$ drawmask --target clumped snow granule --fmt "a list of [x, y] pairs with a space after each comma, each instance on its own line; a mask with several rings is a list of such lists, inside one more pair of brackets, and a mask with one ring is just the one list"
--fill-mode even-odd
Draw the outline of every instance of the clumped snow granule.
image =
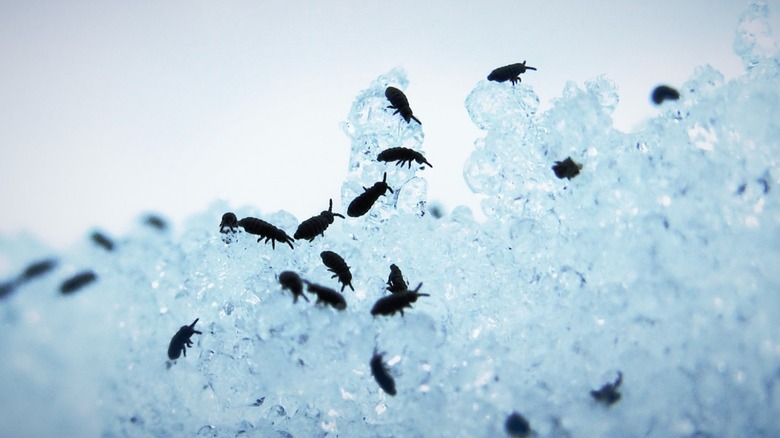
[[[774, 436], [780, 434], [780, 299], [780, 217], [777, 155], [780, 150], [780, 88], [776, 47], [765, 42], [766, 8], [757, 3], [744, 14], [734, 47], [745, 63], [745, 74], [728, 82], [710, 66], [700, 67], [680, 89], [680, 100], [663, 102], [660, 115], [632, 134], [613, 129], [611, 115], [619, 99], [615, 84], [601, 76], [581, 86], [570, 82], [549, 110], [541, 112], [532, 85], [480, 81], [465, 101], [474, 124], [484, 130], [464, 168], [465, 180], [483, 199], [486, 222], [476, 222], [467, 208], [459, 206], [443, 218], [428, 214], [425, 175], [435, 169], [376, 162], [381, 150], [401, 146], [423, 152], [423, 127], [391, 113], [383, 91], [390, 85], [405, 90], [408, 82], [402, 70], [389, 71], [358, 95], [343, 127], [351, 142], [351, 156], [341, 195], [342, 208], [387, 173], [388, 190], [363, 217], [338, 219], [319, 237], [273, 248], [247, 233], [221, 234], [218, 225], [224, 212], [261, 218], [292, 234], [304, 217], [216, 203], [184, 224], [179, 233], [142, 222], [128, 235], [114, 239], [111, 253], [91, 241], [60, 255], [28, 237], [2, 237], [0, 251], [5, 273], [0, 308], [0, 430], [11, 436], [499, 436], [525, 428], [507, 426], [517, 414], [540, 436]], [[320, 259], [323, 251], [337, 252], [351, 268], [353, 290], [343, 290], [347, 305], [343, 311], [293, 298], [276, 277], [289, 270], [314, 283], [340, 290], [340, 285]], [[400, 315], [371, 317], [370, 309], [386, 290], [392, 264], [401, 269], [406, 284], [424, 294]], [[199, 331], [186, 355], [169, 362], [166, 352], [173, 335], [197, 318]], [[391, 397], [375, 382], [369, 362], [380, 353], [398, 392]], [[89, 268], [97, 279], [66, 297], [56, 292], [64, 280]], [[32, 261], [56, 258], [57, 268], [21, 282], [18, 276]], [[552, 166], [569, 158], [583, 167], [573, 178], [558, 179]], [[620, 396], [609, 405], [591, 395], [617, 379]]]

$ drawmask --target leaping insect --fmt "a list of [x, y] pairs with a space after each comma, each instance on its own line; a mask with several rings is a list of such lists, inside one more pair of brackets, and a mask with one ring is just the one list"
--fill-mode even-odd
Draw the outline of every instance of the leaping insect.
[[346, 302], [342, 294], [332, 289], [313, 283], [306, 281], [308, 292], [313, 293], [317, 295], [317, 303], [320, 303], [330, 305], [338, 310], [344, 310], [347, 306]]
[[308, 303], [309, 299], [303, 294], [303, 281], [297, 273], [290, 271], [284, 271], [279, 274], [278, 279], [283, 289], [289, 290], [293, 295], [294, 299], [294, 303], [297, 303], [298, 297], [303, 297]]
[[327, 211], [323, 211], [318, 215], [310, 218], [302, 222], [298, 227], [294, 235], [294, 239], [308, 239], [311, 243], [318, 234], [324, 237], [324, 232], [334, 221], [335, 217], [345, 218], [342, 214], [332, 212], [332, 199], [329, 200], [329, 208]]
[[172, 360], [178, 359], [182, 353], [183, 353], [186, 358], [186, 347], [192, 347], [192, 340], [190, 339], [193, 334], [201, 334], [203, 333], [194, 329], [195, 324], [200, 320], [196, 318], [193, 323], [188, 326], [186, 325], [181, 327], [173, 337], [169, 345], [168, 352], [168, 357]]
[[335, 274], [331, 278], [338, 277], [338, 281], [342, 283], [341, 291], [343, 292], [344, 288], [348, 285], [354, 292], [354, 287], [351, 285], [352, 275], [349, 267], [341, 256], [332, 251], [324, 251], [320, 253], [323, 263], [330, 269], [327, 269]]
[[397, 109], [393, 114], [397, 114], [400, 113], [404, 120], [409, 124], [411, 119], [413, 119], [421, 125], [421, 122], [414, 116], [409, 104], [408, 99], [402, 91], [394, 87], [386, 87], [385, 95], [391, 104], [388, 108]]
[[377, 383], [384, 392], [391, 396], [395, 396], [397, 392], [396, 391], [395, 382], [392, 376], [388, 371], [385, 364], [384, 364], [382, 355], [374, 351], [370, 364], [371, 371]]
[[418, 293], [418, 292], [423, 283], [421, 283], [413, 290], [408, 290], [380, 298], [375, 304], [371, 310], [371, 314], [374, 316], [381, 315], [389, 316], [393, 315], [397, 312], [400, 312], [402, 317], [404, 315], [403, 308], [412, 308], [411, 303], [415, 303], [419, 296], [431, 296], [428, 294]]
[[680, 96], [679, 92], [675, 89], [669, 86], [665, 85], [660, 85], [654, 89], [651, 95], [651, 99], [656, 105], [660, 105], [662, 103], [667, 100], [679, 100]]
[[90, 236], [91, 240], [97, 245], [101, 247], [105, 250], [111, 252], [114, 248], [114, 244], [112, 240], [107, 236], [99, 231], [95, 230]]
[[238, 221], [238, 225], [244, 228], [247, 233], [258, 235], [261, 237], [256, 240], [260, 242], [264, 237], [266, 245], [271, 240], [273, 250], [275, 248], [275, 242], [287, 243], [292, 248], [294, 248], [292, 244], [293, 239], [282, 230], [274, 226], [267, 222], [257, 218], [247, 217]]
[[58, 264], [57, 260], [52, 258], [40, 260], [29, 265], [22, 273], [19, 277], [19, 280], [27, 281], [46, 274], [56, 268]]
[[231, 212], [227, 212], [222, 216], [220, 224], [220, 233], [226, 234], [227, 233], [236, 233], [236, 228], [240, 225], [235, 214]]
[[405, 163], [409, 169], [413, 160], [420, 164], [425, 164], [432, 168], [433, 167], [425, 158], [421, 153], [412, 149], [401, 147], [392, 147], [394, 148], [389, 148], [383, 151], [377, 156], [377, 160], [385, 162], [397, 161], [396, 166], [403, 166]]
[[97, 278], [96, 274], [90, 270], [85, 270], [65, 280], [60, 286], [60, 292], [64, 295], [68, 295], [77, 291], [96, 280]]
[[582, 169], [582, 165], [575, 162], [570, 158], [572, 157], [568, 157], [563, 161], [556, 161], [552, 169], [557, 177], [560, 179], [566, 178], [570, 180], [579, 174], [581, 169]]
[[392, 189], [386, 184], [386, 172], [385, 172], [382, 181], [375, 183], [372, 187], [368, 188], [363, 187], [365, 191], [352, 201], [348, 207], [347, 214], [351, 217], [359, 217], [367, 213], [380, 196], [386, 195], [385, 194], [388, 189], [392, 193], [394, 193]]
[[526, 72], [528, 70], [537, 70], [533, 67], [527, 66], [525, 60], [521, 63], [517, 63], [508, 65], [494, 69], [487, 77], [487, 80], [499, 82], [511, 81], [513, 86], [518, 82], [521, 82], [519, 75]]
[[618, 389], [622, 383], [622, 372], [619, 371], [616, 380], [612, 383], [608, 383], [604, 385], [598, 390], [592, 390], [590, 393], [594, 399], [609, 406], [620, 400], [621, 395], [618, 391]]
[[391, 264], [390, 267], [391, 272], [388, 278], [387, 285], [388, 285], [387, 290], [394, 294], [403, 292], [408, 290], [408, 286], [403, 277], [402, 271], [395, 264]]

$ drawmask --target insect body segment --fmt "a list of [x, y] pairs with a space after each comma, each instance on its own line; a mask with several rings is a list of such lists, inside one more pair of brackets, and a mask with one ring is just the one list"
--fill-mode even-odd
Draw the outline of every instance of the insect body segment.
[[394, 148], [389, 148], [383, 151], [377, 156], [377, 160], [386, 162], [397, 161], [396, 165], [402, 166], [406, 163], [408, 168], [412, 167], [410, 162], [415, 161], [419, 164], [425, 164], [432, 168], [432, 166], [421, 153], [412, 149], [401, 147], [392, 147]]
[[421, 125], [421, 122], [414, 116], [409, 104], [408, 99], [402, 91], [394, 87], [387, 87], [385, 94], [386, 98], [390, 101], [391, 105], [387, 107], [397, 110], [392, 114], [396, 114], [400, 113], [404, 120], [408, 123], [410, 123], [411, 118]]
[[344, 288], [348, 285], [354, 292], [354, 287], [351, 285], [352, 275], [349, 269], [351, 268], [346, 263], [343, 258], [336, 253], [331, 251], [324, 251], [320, 254], [324, 264], [330, 269], [327, 269], [335, 274], [331, 278], [338, 277], [338, 281], [342, 283], [341, 291], [343, 292]]
[[294, 235], [294, 239], [305, 239], [312, 241], [318, 235], [322, 235], [324, 238], [324, 232], [334, 221], [335, 217], [345, 218], [342, 214], [332, 212], [332, 198], [329, 203], [329, 209], [326, 211], [322, 211], [319, 215], [311, 217], [300, 224]]
[[256, 240], [260, 242], [264, 237], [266, 245], [271, 240], [273, 250], [275, 248], [275, 242], [287, 243], [292, 248], [294, 248], [292, 244], [293, 239], [282, 230], [274, 226], [267, 222], [257, 218], [247, 217], [238, 221], [238, 225], [244, 228], [247, 233], [258, 235], [261, 237]]
[[383, 391], [389, 395], [394, 396], [396, 395], [395, 381], [388, 371], [383, 361], [382, 355], [375, 351], [370, 362], [371, 371], [377, 383]]
[[391, 264], [390, 267], [391, 272], [388, 278], [387, 285], [388, 285], [387, 290], [394, 294], [404, 292], [408, 290], [408, 286], [403, 277], [401, 270], [395, 264]]
[[308, 302], [308, 298], [304, 295], [303, 290], [303, 281], [296, 272], [288, 271], [284, 271], [280, 273], [278, 278], [281, 285], [283, 289], [289, 290], [293, 295], [294, 299], [294, 303], [297, 303], [298, 297], [302, 297]]
[[186, 347], [192, 347], [192, 340], [190, 339], [193, 334], [201, 334], [203, 333], [194, 329], [196, 323], [198, 322], [199, 318], [196, 318], [193, 323], [188, 326], [186, 325], [181, 327], [173, 337], [170, 342], [168, 350], [168, 357], [172, 360], [178, 359], [182, 353], [183, 353], [186, 358]]
[[392, 193], [394, 193], [392, 189], [386, 184], [386, 172], [385, 172], [382, 181], [376, 183], [370, 188], [364, 188], [365, 191], [352, 201], [348, 207], [347, 214], [351, 217], [359, 217], [367, 213], [380, 196], [386, 195], [385, 194], [388, 189]]
[[345, 299], [340, 293], [332, 289], [306, 281], [308, 291], [317, 295], [317, 303], [323, 303], [331, 306], [338, 310], [344, 310], [347, 306]]
[[421, 283], [413, 290], [408, 290], [380, 298], [375, 304], [371, 310], [371, 314], [375, 316], [380, 315], [392, 316], [399, 311], [403, 317], [403, 308], [412, 308], [411, 303], [416, 302], [417, 298], [421, 296], [431, 296], [428, 294], [417, 293], [422, 285]]
[[534, 67], [526, 66], [526, 60], [521, 63], [512, 64], [497, 68], [490, 73], [487, 78], [489, 80], [499, 82], [511, 81], [514, 86], [517, 82], [521, 82], [519, 75], [526, 72], [528, 70], [537, 70]]

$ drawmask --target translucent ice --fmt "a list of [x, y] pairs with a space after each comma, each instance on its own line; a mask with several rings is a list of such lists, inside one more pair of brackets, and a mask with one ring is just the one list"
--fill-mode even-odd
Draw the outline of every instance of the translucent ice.
[[[461, 206], [444, 216], [427, 214], [425, 174], [437, 170], [376, 162], [376, 154], [391, 146], [423, 150], [423, 127], [393, 114], [383, 93], [388, 84], [404, 90], [409, 82], [401, 69], [382, 75], [357, 96], [344, 127], [353, 148], [341, 195], [344, 206], [385, 175], [393, 192], [380, 197], [365, 216], [335, 220], [322, 236], [272, 248], [248, 233], [219, 234], [220, 219], [225, 212], [261, 218], [292, 234], [303, 217], [217, 203], [188, 221], [178, 234], [142, 221], [131, 234], [113, 239], [113, 252], [85, 238], [84, 245], [58, 256], [29, 237], [0, 238], [1, 296], [0, 429], [10, 436], [495, 436], [531, 429], [541, 436], [777, 436], [780, 407], [780, 276], [780, 209], [779, 205], [780, 95], [777, 54], [751, 44], [744, 29], [763, 29], [760, 4], [746, 13], [734, 46], [746, 62], [746, 74], [728, 82], [712, 67], [702, 66], [680, 90], [680, 100], [662, 103], [660, 115], [632, 134], [613, 129], [611, 115], [619, 99], [615, 84], [601, 76], [581, 86], [570, 82], [548, 111], [539, 111], [539, 98], [528, 85], [480, 81], [465, 101], [473, 122], [484, 131], [463, 169], [466, 182], [483, 200], [486, 223], [475, 222], [471, 210]], [[325, 250], [337, 252], [350, 266], [354, 290], [344, 290], [347, 306], [343, 311], [293, 298], [278, 282], [279, 273], [291, 270], [310, 282], [341, 289], [319, 256]], [[408, 286], [426, 293], [401, 315], [372, 317], [369, 310], [386, 292], [391, 263], [399, 267]], [[175, 332], [199, 317], [188, 355], [169, 362], [166, 351]], [[381, 353], [398, 393], [387, 395], [371, 376], [370, 359]], [[65, 297], [57, 291], [64, 280], [87, 269], [96, 273], [95, 282]], [[614, 383], [620, 374], [619, 396], [612, 405], [597, 401], [590, 392]], [[558, 179], [551, 166], [568, 158], [583, 166], [572, 179]], [[52, 269], [20, 282], [32, 262], [57, 259]]]

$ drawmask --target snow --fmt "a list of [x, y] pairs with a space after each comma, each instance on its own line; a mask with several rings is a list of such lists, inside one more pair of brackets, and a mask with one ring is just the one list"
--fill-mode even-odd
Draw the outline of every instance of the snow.
[[[376, 162], [378, 152], [399, 145], [424, 153], [424, 125], [406, 122], [386, 106], [385, 87], [407, 88], [406, 72], [398, 68], [379, 77], [357, 96], [343, 127], [352, 147], [341, 195], [343, 207], [386, 174], [390, 188], [364, 217], [338, 219], [319, 237], [273, 248], [247, 233], [221, 234], [218, 226], [224, 212], [263, 219], [292, 235], [302, 220], [284, 211], [268, 212], [257, 206], [230, 206], [217, 201], [177, 230], [150, 226], [144, 213], [132, 233], [114, 238], [113, 252], [89, 240], [69, 251], [56, 254], [30, 236], [0, 237], [0, 272], [7, 287], [1, 300], [0, 429], [9, 436], [501, 436], [510, 414], [519, 413], [539, 436], [777, 436], [780, 407], [780, 276], [780, 204], [778, 200], [780, 133], [780, 86], [777, 50], [765, 25], [767, 7], [755, 3], [743, 16], [733, 44], [746, 69], [743, 75], [727, 82], [712, 67], [702, 66], [679, 90], [680, 100], [661, 103], [661, 114], [633, 133], [613, 129], [611, 115], [620, 97], [616, 85], [602, 75], [582, 85], [569, 83], [549, 110], [541, 112], [532, 83], [543, 79], [543, 70], [517, 84], [479, 81], [464, 102], [473, 121], [483, 132], [464, 168], [464, 179], [481, 196], [486, 222], [476, 222], [469, 208], [457, 207], [449, 214], [428, 214], [425, 175], [436, 171], [436, 156], [425, 156], [435, 167]], [[279, 283], [277, 275], [289, 270], [312, 282], [341, 290], [319, 257], [324, 250], [336, 251], [351, 267], [355, 291], [345, 289], [347, 308], [343, 311], [293, 298]], [[370, 309], [386, 292], [390, 264], [399, 266], [410, 289], [422, 282], [420, 298], [402, 315], [372, 317]], [[174, 333], [199, 318], [188, 354], [170, 362], [165, 354]], [[398, 394], [389, 397], [374, 380], [369, 364], [375, 352], [382, 355]], [[98, 280], [66, 296], [59, 293], [60, 283], [85, 269], [95, 271]], [[619, 400], [608, 407], [590, 395], [623, 374]], [[583, 168], [571, 179], [557, 179], [551, 166], [569, 157]], [[52, 257], [58, 261], [53, 271], [20, 280], [27, 265]], [[312, 208], [312, 217], [326, 208], [325, 199]]]

